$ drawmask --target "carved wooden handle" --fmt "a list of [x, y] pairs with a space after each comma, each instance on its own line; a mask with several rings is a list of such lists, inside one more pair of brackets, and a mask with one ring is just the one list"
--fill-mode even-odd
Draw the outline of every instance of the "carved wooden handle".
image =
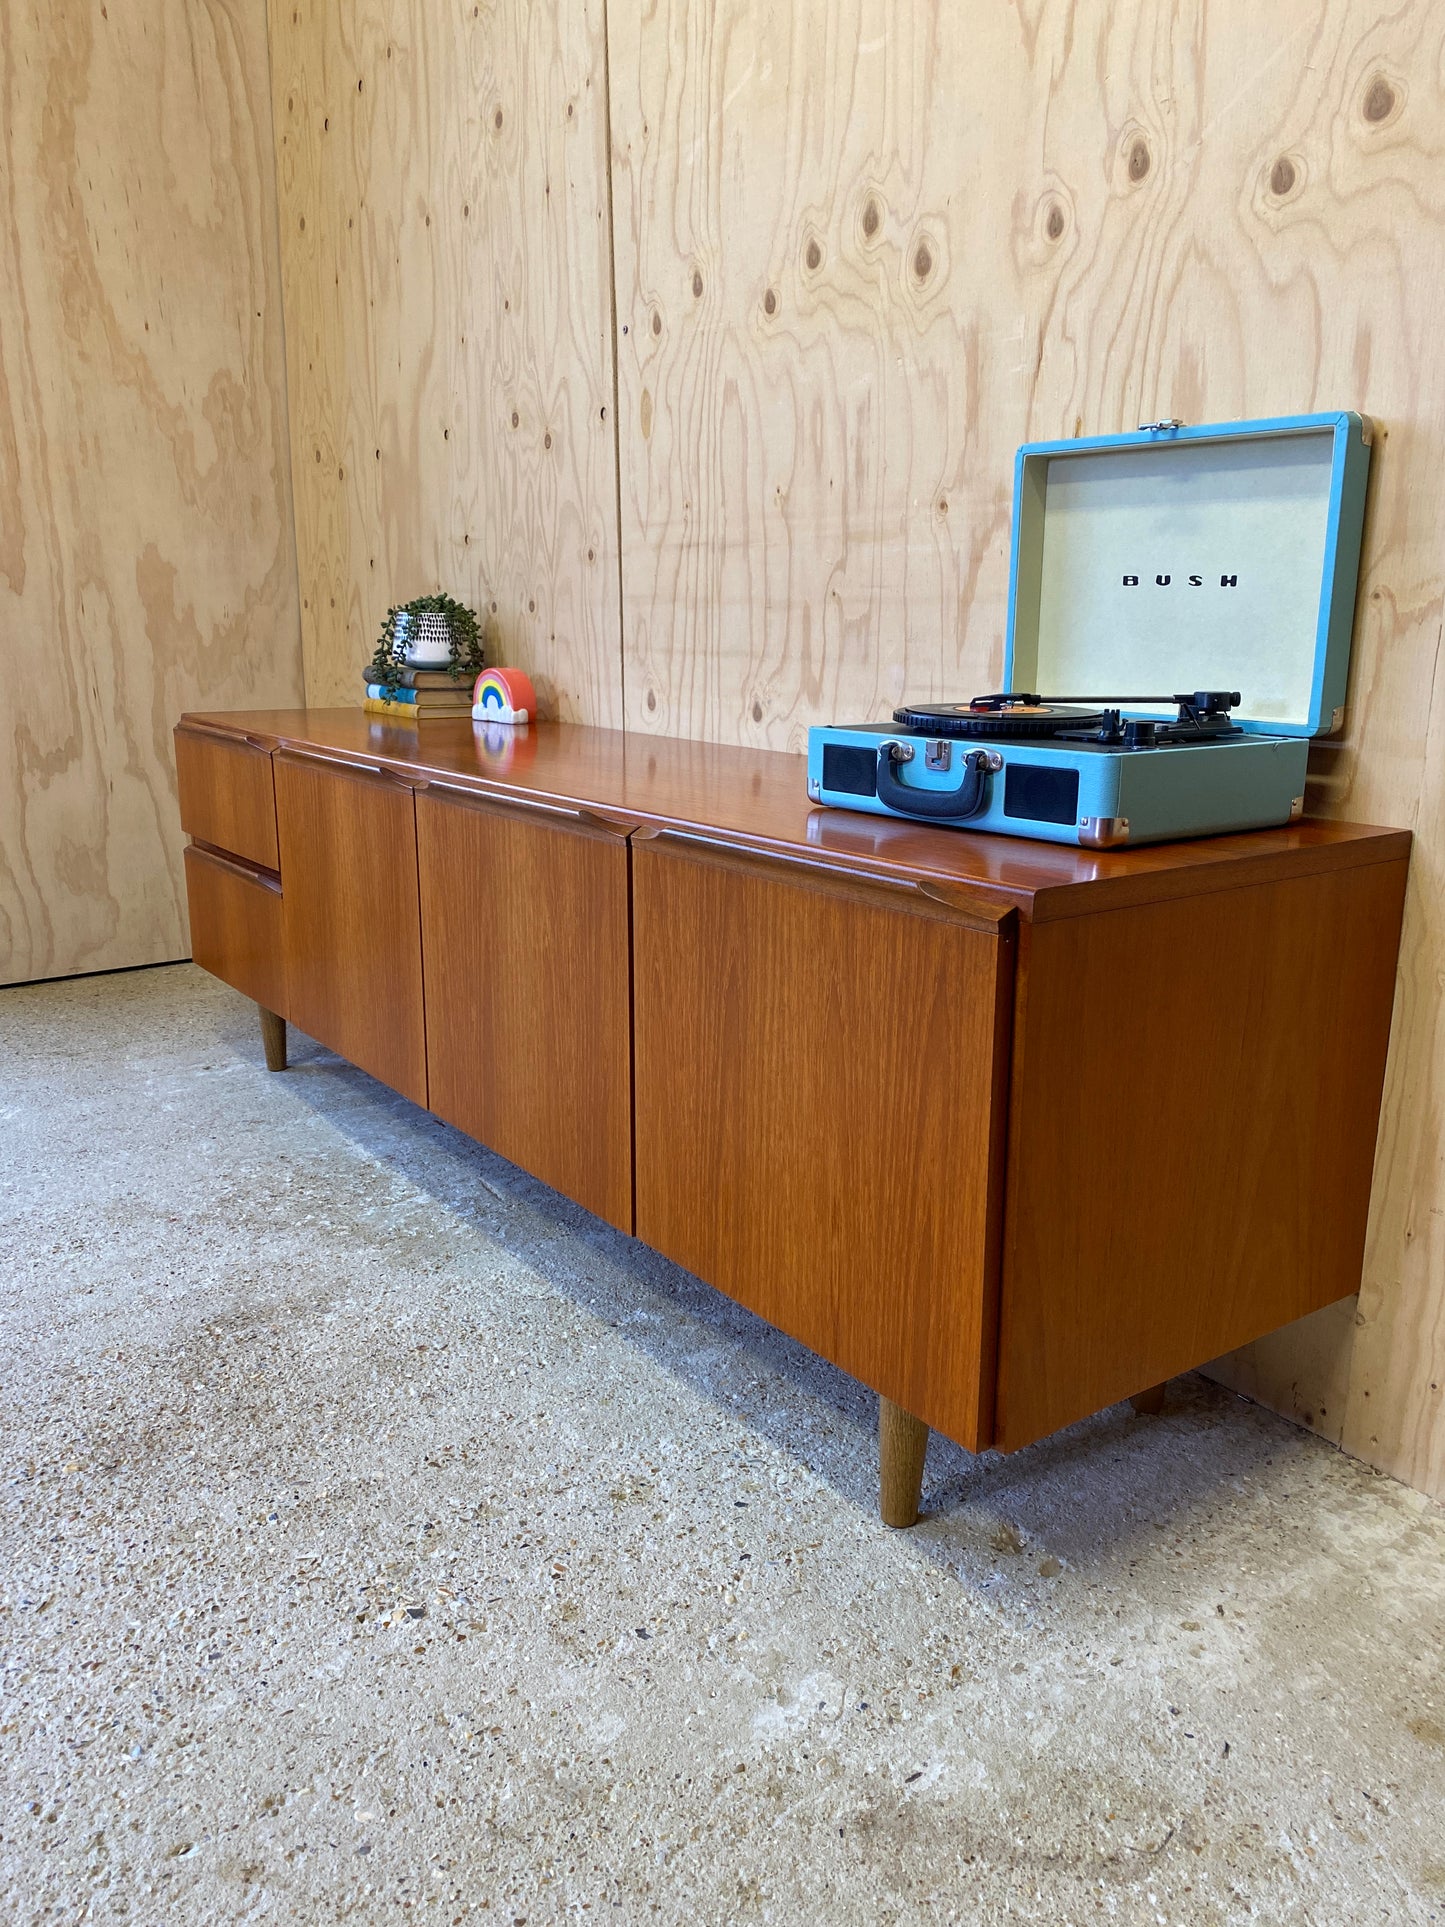
[[516, 812], [525, 816], [557, 819], [624, 840], [631, 836], [637, 828], [636, 824], [610, 818], [590, 808], [534, 796], [525, 792], [476, 789], [466, 785], [419, 777], [413, 787], [441, 795], [467, 806]]
[[322, 764], [337, 771], [379, 780], [410, 791], [427, 786], [424, 778], [411, 778], [404, 772], [370, 760], [313, 748], [297, 749], [287, 745], [277, 750], [276, 754], [282, 760], [305, 764]]
[[186, 846], [185, 855], [231, 872], [246, 881], [279, 894], [281, 887], [279, 873], [217, 849], [213, 846], [194, 840]]
[[176, 726], [176, 733], [199, 736], [233, 747], [247, 747], [269, 754], [276, 746], [274, 741], [250, 732], [227, 728], [194, 719], [183, 718]]
[[942, 881], [859, 872], [855, 867], [831, 863], [788, 849], [763, 848], [700, 832], [648, 825], [636, 831], [632, 842], [639, 847], [678, 846], [701, 859], [774, 874], [794, 872], [806, 880], [861, 900], [882, 900], [897, 908], [907, 908], [909, 898], [946, 909], [962, 924], [994, 935], [1002, 934], [1017, 914], [1013, 905], [997, 903]]

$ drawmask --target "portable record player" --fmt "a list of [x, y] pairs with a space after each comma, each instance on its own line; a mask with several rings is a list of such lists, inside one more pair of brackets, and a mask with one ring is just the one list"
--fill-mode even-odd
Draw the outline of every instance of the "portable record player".
[[1302, 812], [1309, 741], [1342, 725], [1369, 456], [1369, 432], [1360, 415], [1341, 413], [1197, 427], [1162, 421], [1126, 435], [1026, 445], [1017, 453], [1005, 692], [962, 703], [902, 706], [889, 722], [810, 729], [807, 788], [816, 803], [1099, 848], [1282, 824]]

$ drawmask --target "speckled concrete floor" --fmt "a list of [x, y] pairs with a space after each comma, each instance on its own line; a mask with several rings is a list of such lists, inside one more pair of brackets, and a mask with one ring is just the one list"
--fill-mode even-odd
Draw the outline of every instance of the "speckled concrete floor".
[[1115, 1410], [1008, 1461], [932, 1444], [922, 1527], [893, 1536], [874, 1522], [873, 1402], [852, 1382], [300, 1038], [288, 1076], [267, 1076], [252, 1008], [188, 966], [0, 993], [0, 1224], [5, 1472], [1, 1895], [9, 1921], [475, 1921], [1343, 1923], [1445, 1919], [1445, 1519], [1437, 1508], [1202, 1380], [1176, 1384], [1162, 1420]]

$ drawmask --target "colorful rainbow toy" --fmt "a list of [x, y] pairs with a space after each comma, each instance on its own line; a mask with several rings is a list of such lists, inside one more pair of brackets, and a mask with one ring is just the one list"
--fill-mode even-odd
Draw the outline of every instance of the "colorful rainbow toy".
[[472, 718], [479, 721], [512, 725], [526, 724], [537, 717], [537, 702], [535, 690], [526, 672], [515, 668], [495, 668], [484, 671], [476, 680], [473, 692]]

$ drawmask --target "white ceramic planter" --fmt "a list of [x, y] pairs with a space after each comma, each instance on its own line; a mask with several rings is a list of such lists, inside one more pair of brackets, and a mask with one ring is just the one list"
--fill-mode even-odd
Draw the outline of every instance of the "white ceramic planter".
[[396, 640], [403, 645], [406, 663], [418, 667], [447, 667], [453, 658], [451, 632], [445, 617], [434, 611], [415, 616], [403, 611], [397, 615], [395, 627]]

